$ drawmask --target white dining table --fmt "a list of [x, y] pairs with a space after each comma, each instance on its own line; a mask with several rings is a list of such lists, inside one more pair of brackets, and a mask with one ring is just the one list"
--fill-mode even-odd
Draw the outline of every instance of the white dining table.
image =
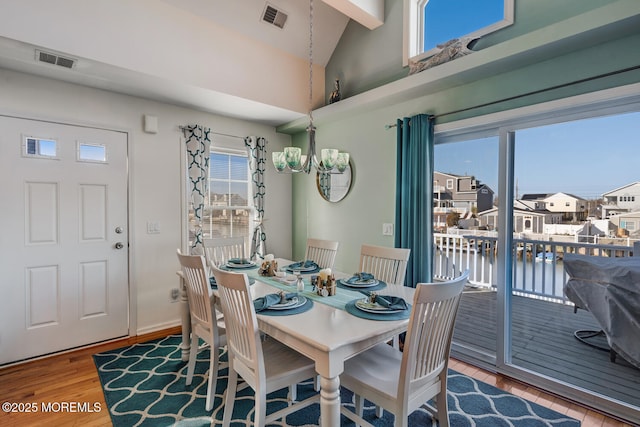
[[[258, 321], [261, 331], [315, 361], [315, 368], [320, 377], [320, 392], [321, 426], [332, 427], [340, 425], [340, 375], [343, 371], [346, 360], [380, 343], [391, 339], [407, 329], [409, 320], [371, 320], [355, 316], [342, 309], [325, 304], [321, 300], [315, 299], [312, 309], [299, 314], [275, 316], [258, 313]], [[189, 352], [190, 334], [188, 302], [183, 294], [183, 314], [182, 319], [183, 345], [183, 361]], [[402, 286], [388, 285], [385, 289], [376, 293], [402, 297], [410, 304], [413, 299], [414, 289]], [[254, 273], [255, 284], [251, 286], [252, 296], [256, 298], [279, 290]], [[287, 266], [291, 261], [278, 259], [279, 266]], [[311, 287], [307, 284], [304, 294], [312, 294]], [[336, 278], [350, 276], [335, 272]], [[290, 289], [295, 292], [295, 282]], [[311, 275], [303, 275], [307, 280]], [[336, 292], [341, 293], [341, 287]]]

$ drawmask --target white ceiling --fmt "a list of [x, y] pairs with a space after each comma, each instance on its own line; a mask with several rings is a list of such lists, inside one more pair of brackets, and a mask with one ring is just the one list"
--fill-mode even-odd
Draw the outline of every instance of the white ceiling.
[[[232, 117], [252, 120], [276, 126], [303, 117], [308, 106], [309, 3], [301, 0], [137, 0], [133, 4], [126, 0], [106, 0], [88, 4], [82, 0], [56, 0], [55, 7], [47, 0], [0, 0], [0, 67], [147, 98]], [[319, 0], [314, 0], [313, 63], [325, 68], [349, 20], [347, 16]], [[213, 52], [202, 52], [204, 57], [213, 56], [216, 64], [209, 73], [181, 75], [182, 70], [171, 68], [176, 61], [172, 53], [192, 49], [205, 50], [209, 47]], [[77, 66], [72, 70], [35, 62], [35, 48], [42, 48], [78, 59]], [[266, 3], [288, 14], [283, 30], [261, 21]], [[288, 101], [277, 78], [289, 83], [296, 97]], [[314, 78], [314, 92], [324, 90], [324, 86]], [[339, 0], [350, 5], [361, 0]], [[128, 28], [139, 33], [124, 35]], [[220, 67], [223, 78], [214, 73]], [[160, 58], [164, 48], [168, 58]], [[257, 88], [244, 89], [255, 82]]]

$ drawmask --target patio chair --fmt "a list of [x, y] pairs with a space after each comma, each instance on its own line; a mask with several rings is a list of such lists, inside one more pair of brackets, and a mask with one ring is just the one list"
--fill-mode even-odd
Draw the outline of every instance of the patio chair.
[[[448, 427], [449, 423], [446, 393], [448, 364], [453, 330], [462, 291], [468, 278], [468, 271], [461, 276], [448, 282], [430, 283], [419, 283], [416, 288], [405, 346], [402, 352], [386, 344], [380, 344], [346, 361], [344, 371], [340, 376], [341, 385], [354, 392], [355, 398], [355, 413], [344, 407], [341, 408], [341, 413], [359, 425], [373, 426], [362, 418], [365, 399], [395, 414], [395, 425], [407, 427], [408, 423], [408, 416], [419, 407], [424, 407], [437, 417], [439, 427]], [[432, 407], [426, 403], [434, 397], [436, 402], [436, 408]]]
[[219, 368], [219, 347], [226, 345], [224, 320], [216, 315], [216, 311], [212, 303], [208, 272], [204, 257], [199, 255], [183, 255], [178, 249], [177, 254], [182, 270], [182, 276], [185, 281], [191, 321], [191, 343], [187, 370], [186, 385], [192, 384], [197, 354], [200, 349], [198, 345], [201, 337], [210, 348], [210, 357], [206, 403], [206, 410], [210, 411], [213, 407], [213, 403]]
[[[238, 382], [238, 374], [242, 377], [246, 383], [255, 393], [255, 406], [254, 425], [261, 427], [320, 401], [319, 394], [315, 393], [305, 400], [293, 403], [291, 387], [316, 375], [314, 361], [275, 340], [267, 337], [262, 341], [246, 274], [223, 271], [214, 267], [213, 272], [218, 284], [218, 291], [226, 322], [228, 343], [229, 375], [222, 426], [230, 426]], [[289, 386], [289, 406], [266, 415], [266, 398], [268, 394]]]

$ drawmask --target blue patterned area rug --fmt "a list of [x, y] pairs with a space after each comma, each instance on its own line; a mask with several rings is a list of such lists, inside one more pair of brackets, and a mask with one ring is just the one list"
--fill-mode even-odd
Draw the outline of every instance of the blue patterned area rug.
[[[199, 354], [193, 381], [190, 386], [185, 385], [187, 365], [181, 359], [180, 336], [174, 335], [165, 338], [93, 355], [113, 424], [117, 427], [144, 426], [198, 426], [221, 425], [224, 407], [223, 398], [228, 373], [226, 368], [220, 370], [213, 410], [209, 412], [205, 411], [206, 388], [209, 350], [205, 349]], [[448, 395], [451, 427], [536, 427], [548, 426], [579, 427], [581, 422], [451, 370], [449, 374]], [[254, 405], [253, 392], [249, 387], [238, 393], [234, 410], [232, 426], [252, 426]], [[311, 426], [318, 425], [320, 405], [316, 404], [286, 417], [286, 422], [278, 421], [274, 426]], [[377, 426], [393, 426], [393, 416], [385, 411], [383, 418], [375, 418], [375, 407], [369, 404], [365, 411], [365, 418]], [[410, 416], [409, 427], [428, 427], [435, 424], [427, 411], [417, 410]], [[267, 414], [286, 405], [286, 390], [268, 395]], [[298, 385], [298, 395], [301, 399], [313, 391], [312, 381]], [[342, 389], [342, 404], [353, 410], [352, 394]], [[347, 426], [355, 424], [342, 416], [341, 425]], [[222, 360], [226, 360], [226, 353], [222, 352]]]

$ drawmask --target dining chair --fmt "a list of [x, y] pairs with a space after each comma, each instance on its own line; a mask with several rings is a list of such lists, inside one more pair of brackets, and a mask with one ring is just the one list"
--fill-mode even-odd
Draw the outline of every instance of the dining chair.
[[182, 276], [185, 281], [191, 321], [191, 343], [187, 371], [186, 384], [191, 385], [193, 378], [197, 354], [199, 349], [199, 337], [210, 347], [210, 357], [206, 403], [206, 411], [212, 410], [219, 367], [219, 349], [226, 344], [225, 326], [222, 317], [217, 315], [210, 293], [209, 277], [205, 257], [198, 255], [183, 255], [178, 248], [177, 254], [182, 270]]
[[[293, 403], [291, 388], [303, 381], [310, 379], [316, 375], [314, 361], [284, 345], [278, 341], [267, 336], [264, 341], [258, 328], [257, 317], [253, 303], [246, 274], [229, 272], [213, 267], [213, 273], [218, 284], [218, 291], [226, 322], [229, 369], [228, 380], [222, 426], [230, 426], [236, 394], [239, 374], [255, 393], [255, 406], [254, 425], [262, 427], [319, 401], [320, 395], [316, 393], [304, 400]], [[266, 415], [266, 402], [268, 393], [289, 387], [288, 406], [270, 414]]]
[[203, 247], [204, 245], [206, 259], [209, 266], [219, 266], [224, 264], [231, 258], [246, 258], [245, 241], [243, 237], [235, 237], [233, 238], [211, 238], [203, 239]]
[[[373, 274], [376, 279], [384, 281], [389, 285], [396, 285], [403, 286], [405, 280], [407, 265], [411, 250], [403, 248], [393, 248], [363, 244], [361, 247], [361, 253], [359, 271]], [[400, 341], [397, 335], [393, 340], [393, 346], [400, 349]]]
[[[341, 385], [353, 392], [355, 396], [355, 413], [342, 406], [341, 412], [358, 425], [373, 426], [362, 418], [365, 399], [393, 413], [395, 417], [395, 426], [408, 426], [408, 416], [419, 407], [423, 407], [436, 416], [440, 427], [448, 427], [447, 384], [448, 364], [454, 325], [463, 288], [468, 279], [468, 270], [459, 277], [446, 282], [424, 283], [417, 284], [404, 348], [402, 352], [392, 346], [380, 344], [346, 361], [344, 371], [340, 376]], [[436, 407], [426, 404], [431, 398], [435, 398]]]
[[376, 279], [384, 281], [388, 284], [397, 285], [404, 285], [408, 260], [411, 252], [411, 249], [399, 248], [393, 248], [363, 244], [361, 247], [361, 253], [359, 271], [373, 274]]
[[321, 268], [328, 268], [333, 269], [336, 255], [339, 245], [339, 241], [334, 241], [311, 238], [308, 238], [306, 247], [305, 260], [312, 260]]

